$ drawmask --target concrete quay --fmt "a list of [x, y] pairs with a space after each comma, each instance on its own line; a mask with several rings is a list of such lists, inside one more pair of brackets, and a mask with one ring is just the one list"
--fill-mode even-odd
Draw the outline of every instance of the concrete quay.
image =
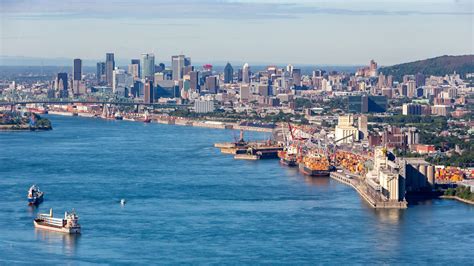
[[381, 209], [407, 209], [407, 202], [405, 201], [399, 202], [384, 200], [374, 191], [371, 192], [369, 188], [359, 180], [347, 177], [342, 173], [335, 172], [331, 172], [330, 177], [340, 182], [350, 186], [354, 188], [359, 194], [372, 208]]

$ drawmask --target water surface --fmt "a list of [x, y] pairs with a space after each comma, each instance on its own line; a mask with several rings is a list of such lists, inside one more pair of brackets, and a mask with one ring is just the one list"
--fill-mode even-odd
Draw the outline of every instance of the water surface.
[[[0, 211], [0, 264], [23, 263], [193, 263], [277, 263], [298, 264], [321, 263], [334, 264], [373, 263], [472, 264], [472, 248], [474, 244], [474, 207], [449, 200], [428, 201], [405, 210], [373, 210], [366, 205], [354, 190], [333, 180], [305, 178], [295, 170], [279, 165], [276, 160], [258, 161], [237, 161], [213, 148], [213, 142], [230, 141], [239, 134], [233, 131], [119, 121], [107, 121], [89, 118], [50, 116], [55, 130], [46, 132], [0, 132], [0, 190], [2, 194]], [[33, 229], [32, 220], [38, 212], [47, 212], [53, 207], [56, 216], [62, 216], [64, 211], [76, 208], [84, 231], [77, 237]], [[45, 202], [37, 209], [28, 208], [26, 200], [27, 189], [35, 182], [45, 193]], [[254, 132], [249, 137], [254, 139], [266, 137]], [[119, 203], [121, 198], [127, 199], [127, 203], [123, 208]]]

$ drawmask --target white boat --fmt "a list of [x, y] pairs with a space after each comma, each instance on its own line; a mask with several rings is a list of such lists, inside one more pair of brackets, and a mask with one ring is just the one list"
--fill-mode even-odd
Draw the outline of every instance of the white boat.
[[53, 209], [50, 209], [50, 214], [39, 214], [34, 220], [34, 224], [35, 228], [43, 229], [53, 231], [71, 234], [80, 234], [81, 230], [81, 226], [78, 223], [78, 217], [74, 210], [71, 212], [65, 212], [64, 218], [53, 218]]

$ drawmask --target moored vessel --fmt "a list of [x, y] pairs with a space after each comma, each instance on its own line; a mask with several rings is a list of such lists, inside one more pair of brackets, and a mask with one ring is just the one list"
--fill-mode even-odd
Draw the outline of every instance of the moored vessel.
[[28, 196], [27, 194], [28, 200], [28, 205], [36, 205], [40, 204], [43, 200], [44, 192], [40, 191], [39, 187], [35, 185], [32, 185], [28, 191]]
[[311, 153], [309, 154], [303, 158], [302, 162], [299, 163], [299, 170], [303, 173], [310, 176], [320, 176], [322, 177], [329, 176], [330, 170], [330, 166], [328, 158], [326, 156], [319, 153]]
[[74, 210], [71, 212], [65, 212], [64, 218], [53, 218], [53, 209], [50, 209], [50, 214], [39, 214], [34, 220], [34, 224], [35, 228], [65, 233], [72, 234], [81, 234], [81, 227], [78, 223], [78, 217]]

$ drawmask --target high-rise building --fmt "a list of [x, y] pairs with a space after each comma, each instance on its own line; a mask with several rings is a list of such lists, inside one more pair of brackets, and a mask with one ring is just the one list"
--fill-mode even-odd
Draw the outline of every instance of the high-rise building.
[[113, 84], [113, 71], [115, 68], [114, 53], [106, 53], [106, 74], [105, 72], [106, 78], [106, 82], [108, 86], [112, 86]]
[[[181, 79], [183, 75], [183, 71], [185, 64], [185, 59], [186, 59], [184, 55], [175, 55], [174, 57], [173, 55], [171, 59], [172, 63], [172, 79], [176, 81]], [[189, 61], [190, 63], [190, 58]]]
[[227, 84], [232, 83], [233, 81], [233, 68], [229, 62], [228, 62], [225, 67], [224, 70], [224, 83]]
[[132, 87], [133, 87], [133, 77], [123, 69], [115, 69], [113, 72], [113, 92], [119, 95], [124, 96], [128, 96], [126, 95], [127, 93], [125, 92], [130, 92]]
[[192, 71], [189, 73], [190, 79], [190, 89], [193, 91], [199, 91], [199, 71]]
[[74, 81], [78, 81], [82, 79], [82, 60], [80, 59], [74, 59], [73, 62], [73, 79]]
[[293, 68], [292, 76], [293, 80], [293, 84], [298, 87], [301, 86], [301, 69], [299, 69]]
[[[138, 70], [138, 78], [142, 77], [140, 76], [141, 74], [141, 70], [140, 59], [131, 59], [131, 65], [137, 65], [138, 67], [137, 66]], [[134, 75], [131, 73], [130, 73], [130, 74]]]
[[407, 83], [407, 97], [410, 98], [416, 97], [416, 87], [417, 89], [416, 85], [416, 81], [414, 80], [409, 80]]
[[58, 73], [57, 76], [55, 83], [57, 94], [57, 95], [59, 98], [63, 98], [68, 96], [68, 74], [66, 73]]
[[96, 79], [98, 83], [100, 83], [105, 80], [102, 78], [104, 77], [106, 70], [106, 66], [105, 62], [99, 62], [97, 63], [96, 74]]
[[249, 63], [245, 63], [243, 66], [242, 71], [242, 83], [247, 84], [251, 83], [250, 82], [250, 68], [248, 64]]
[[206, 79], [206, 87], [209, 92], [214, 94], [217, 93], [218, 89], [217, 78], [216, 76], [208, 76]]
[[155, 71], [155, 58], [154, 54], [149, 54], [145, 53], [141, 55], [141, 78], [143, 79], [150, 78], [148, 79], [153, 79]]
[[348, 96], [348, 111], [351, 113], [384, 113], [387, 109], [387, 96], [374, 96], [360, 95], [358, 96]]
[[417, 88], [425, 85], [425, 76], [421, 73], [417, 73], [415, 76], [415, 80], [416, 86]]
[[139, 69], [139, 64], [130, 64], [128, 67], [128, 73], [136, 80], [137, 78], [138, 80], [140, 76]]
[[144, 102], [149, 104], [154, 102], [154, 89], [153, 82], [150, 80], [146, 80], [144, 84]]

